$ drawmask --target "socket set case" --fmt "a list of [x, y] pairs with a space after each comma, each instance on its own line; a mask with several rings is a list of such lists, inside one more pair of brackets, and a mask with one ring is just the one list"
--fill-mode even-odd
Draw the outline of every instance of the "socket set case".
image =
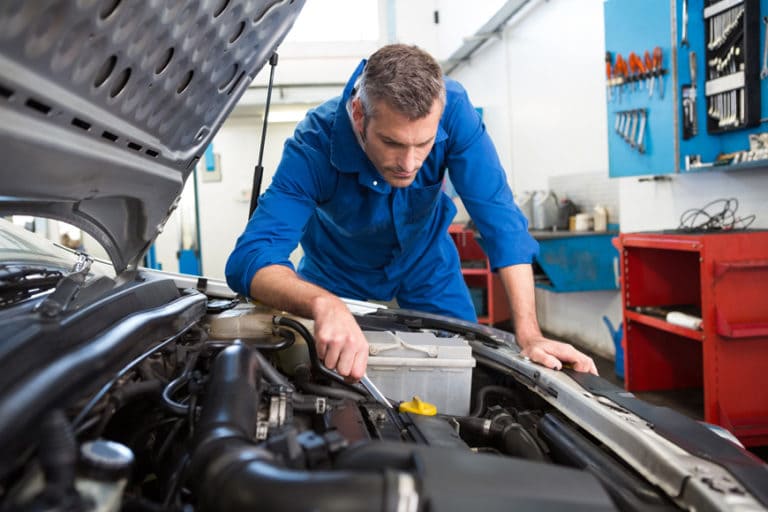
[[705, 50], [705, 94], [707, 101], [707, 133], [714, 134], [760, 125], [760, 90], [760, 0], [721, 0], [714, 2], [708, 2], [704, 8]]

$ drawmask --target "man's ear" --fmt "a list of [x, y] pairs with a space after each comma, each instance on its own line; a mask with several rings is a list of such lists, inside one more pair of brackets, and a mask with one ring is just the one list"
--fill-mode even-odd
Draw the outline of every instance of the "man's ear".
[[354, 124], [354, 128], [356, 132], [361, 133], [363, 132], [364, 118], [364, 113], [362, 104], [360, 98], [353, 98], [351, 103], [352, 109], [352, 119]]

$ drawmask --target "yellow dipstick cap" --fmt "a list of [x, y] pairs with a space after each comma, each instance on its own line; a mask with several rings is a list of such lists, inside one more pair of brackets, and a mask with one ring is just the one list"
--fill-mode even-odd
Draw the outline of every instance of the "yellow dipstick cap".
[[437, 414], [437, 410], [436, 406], [430, 403], [422, 401], [418, 396], [414, 396], [412, 400], [408, 402], [402, 402], [399, 406], [399, 412], [405, 412], [428, 416], [433, 416]]

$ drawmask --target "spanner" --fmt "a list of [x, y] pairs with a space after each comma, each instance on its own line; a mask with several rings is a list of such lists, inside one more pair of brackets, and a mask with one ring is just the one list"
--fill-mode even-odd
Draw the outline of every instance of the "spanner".
[[367, 375], [363, 375], [360, 382], [367, 391], [372, 395], [375, 400], [386, 407], [391, 409], [392, 405], [382, 392], [377, 388]]

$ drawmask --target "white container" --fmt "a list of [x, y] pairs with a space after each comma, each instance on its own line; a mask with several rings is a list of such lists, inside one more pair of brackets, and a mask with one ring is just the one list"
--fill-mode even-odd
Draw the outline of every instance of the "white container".
[[525, 191], [522, 195], [517, 198], [519, 208], [528, 221], [528, 224], [532, 229], [533, 225], [533, 201], [534, 193], [531, 191]]
[[546, 230], [550, 229], [557, 224], [559, 211], [557, 199], [553, 192], [545, 190], [535, 192], [533, 197], [532, 216], [533, 220], [532, 227], [535, 230]]
[[594, 207], [593, 218], [594, 231], [598, 232], [602, 232], [607, 231], [607, 225], [608, 213], [606, 208], [601, 205], [598, 205]]
[[439, 413], [459, 415], [468, 415], [470, 406], [472, 370], [476, 363], [471, 354], [471, 348], [465, 340], [459, 337], [438, 337], [430, 332], [408, 332], [368, 331], [364, 333], [369, 345], [368, 376], [385, 396], [395, 401], [409, 401], [415, 396], [436, 406]]
[[593, 220], [591, 215], [587, 213], [579, 213], [575, 215], [574, 230], [578, 232], [588, 231], [592, 228], [592, 224]]

